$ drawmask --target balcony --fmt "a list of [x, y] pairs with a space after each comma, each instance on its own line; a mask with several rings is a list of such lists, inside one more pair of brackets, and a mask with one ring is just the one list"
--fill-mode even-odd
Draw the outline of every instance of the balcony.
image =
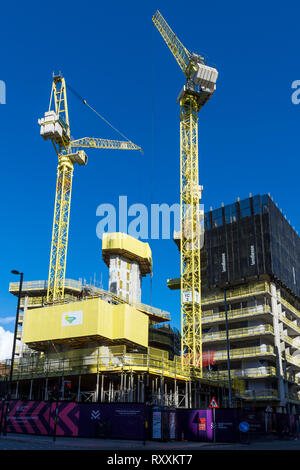
[[[257, 325], [259, 326], [237, 329], [229, 330], [229, 340], [249, 337], [267, 335], [274, 335], [274, 328], [270, 325]], [[222, 341], [226, 341], [226, 331], [219, 332], [215, 332], [207, 333], [203, 334], [202, 339], [203, 343], [209, 342]]]
[[[260, 305], [252, 307], [238, 309], [234, 310], [228, 310], [227, 315], [228, 320], [233, 320], [250, 317], [257, 316], [262, 316], [266, 315], [271, 314], [271, 307], [267, 305]], [[225, 311], [214, 313], [213, 310], [202, 311], [202, 324], [212, 323], [216, 323], [221, 322], [226, 320], [225, 315]]]
[[[242, 378], [246, 378], [244, 379], [250, 378], [273, 377], [277, 375], [275, 367], [258, 367], [260, 368], [238, 369], [231, 369], [230, 373], [231, 377]], [[210, 371], [212, 372], [205, 371], [204, 376], [217, 378], [220, 377], [224, 379], [228, 378], [228, 370], [224, 370], [220, 371]]]
[[265, 389], [259, 390], [245, 390], [242, 395], [244, 399], [249, 400], [257, 400], [276, 399], [280, 400], [279, 399], [278, 391], [274, 389]]
[[[265, 282], [259, 282], [259, 283], [234, 287], [227, 290], [226, 295], [228, 301], [236, 300], [237, 299], [244, 298], [248, 296], [253, 296], [262, 294], [266, 293], [270, 293], [270, 288], [269, 283]], [[224, 293], [225, 292], [221, 291], [213, 292], [202, 293], [202, 305], [208, 305], [214, 303], [224, 303]]]
[[298, 404], [299, 404], [300, 400], [300, 398], [298, 394], [294, 393], [289, 393], [288, 396], [288, 400], [292, 402], [294, 402]]
[[283, 333], [281, 333], [280, 336], [281, 340], [288, 344], [289, 345], [294, 349], [296, 350], [299, 349], [299, 344], [296, 343], [295, 339], [294, 339], [287, 335]]
[[[42, 307], [44, 302], [45, 297], [28, 297], [27, 300], [27, 308], [40, 307]], [[21, 298], [20, 305], [21, 308], [24, 309], [25, 303], [25, 297]]]
[[287, 354], [285, 356], [287, 361], [291, 364], [297, 367], [298, 368], [300, 368], [300, 359], [298, 359]]
[[[274, 348], [269, 345], [260, 345], [262, 346], [246, 348], [232, 349], [230, 351], [230, 359], [238, 359], [254, 357], [263, 357], [267, 356], [275, 358]], [[227, 360], [227, 350], [215, 351], [214, 358], [217, 361], [222, 361]]]
[[282, 296], [280, 300], [282, 305], [292, 313], [295, 314], [298, 319], [300, 319], [300, 312], [288, 302], [283, 298], [282, 299]]
[[295, 332], [299, 334], [300, 334], [300, 327], [292, 321], [287, 318], [286, 317], [282, 315], [281, 317], [281, 321]]

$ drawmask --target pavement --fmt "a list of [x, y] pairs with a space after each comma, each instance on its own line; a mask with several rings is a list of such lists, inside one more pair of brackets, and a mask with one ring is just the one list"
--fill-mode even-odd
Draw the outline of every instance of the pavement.
[[8, 433], [6, 436], [0, 435], [0, 451], [9, 450], [57, 450], [80, 451], [84, 450], [121, 452], [128, 451], [135, 453], [147, 451], [151, 453], [160, 452], [172, 453], [176, 454], [188, 451], [194, 451], [192, 452], [215, 450], [223, 451], [234, 450], [242, 451], [281, 450], [300, 450], [300, 439], [289, 438], [285, 440], [281, 440], [277, 438], [265, 439], [254, 439], [247, 443], [223, 443], [176, 441], [160, 442], [162, 441], [146, 441], [144, 446], [143, 441], [137, 440], [117, 440], [71, 437], [56, 437], [55, 442], [51, 436], [42, 436], [22, 434]]

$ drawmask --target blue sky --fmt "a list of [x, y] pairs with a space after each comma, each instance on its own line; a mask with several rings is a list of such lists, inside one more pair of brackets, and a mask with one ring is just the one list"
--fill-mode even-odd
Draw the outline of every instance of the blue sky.
[[[8, 291], [9, 282], [18, 279], [10, 273], [11, 269], [24, 270], [24, 280], [47, 279], [56, 177], [57, 159], [51, 144], [40, 137], [37, 121], [48, 108], [53, 70], [61, 70], [69, 84], [87, 99], [89, 103], [132, 140], [143, 147], [144, 153], [90, 150], [88, 166], [76, 167], [74, 173], [67, 268], [66, 276], [73, 279], [97, 277], [107, 289], [107, 269], [101, 258], [101, 242], [96, 236], [96, 208], [102, 203], [117, 204], [119, 195], [127, 195], [129, 204], [174, 203], [179, 201], [179, 109], [176, 100], [184, 81], [184, 76], [150, 19], [158, 8], [186, 47], [192, 51], [204, 53], [219, 72], [216, 93], [199, 114], [199, 178], [204, 187], [203, 202], [207, 209], [232, 202], [249, 194], [270, 193], [296, 229], [300, 231], [299, 196], [299, 148], [300, 106], [292, 104], [292, 81], [300, 79], [299, 60], [299, 22], [300, 6], [298, 2], [238, 1], [193, 2], [185, 10], [183, 2], [170, 1], [154, 2], [77, 2], [73, 0], [54, 5], [37, 2], [17, 3], [5, 2], [1, 8], [1, 56], [0, 79], [6, 83], [6, 105], [0, 105], [1, 139], [1, 178], [2, 254], [0, 268], [0, 320], [6, 329], [13, 330], [13, 322], [6, 319], [15, 315], [16, 300]], [[179, 275], [179, 254], [172, 240], [149, 241], [153, 252], [154, 270], [152, 285], [152, 304], [171, 312], [174, 326], [179, 326], [180, 307], [179, 294], [168, 290], [165, 280]], [[68, 94], [72, 135], [76, 138], [87, 136], [118, 138], [117, 134], [80, 103], [73, 95]], [[150, 279], [145, 279], [143, 285], [143, 302], [151, 302]]]

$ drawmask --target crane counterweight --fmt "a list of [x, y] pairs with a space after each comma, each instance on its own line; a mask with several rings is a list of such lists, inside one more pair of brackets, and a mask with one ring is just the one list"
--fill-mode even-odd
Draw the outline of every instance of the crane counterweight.
[[40, 125], [40, 135], [46, 140], [50, 139], [55, 141], [58, 145], [62, 145], [63, 141], [69, 140], [69, 137], [65, 125], [59, 117], [54, 111], [50, 110], [51, 111], [45, 112], [44, 117], [38, 120], [38, 124]]

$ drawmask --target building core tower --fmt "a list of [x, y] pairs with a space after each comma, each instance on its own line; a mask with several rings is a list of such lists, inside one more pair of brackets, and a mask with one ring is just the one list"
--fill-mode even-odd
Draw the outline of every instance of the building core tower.
[[109, 291], [124, 299], [128, 302], [141, 302], [141, 283], [142, 277], [152, 272], [152, 254], [149, 244], [136, 239], [124, 233], [108, 233], [103, 234], [102, 247], [102, 253], [103, 259], [109, 268]]

